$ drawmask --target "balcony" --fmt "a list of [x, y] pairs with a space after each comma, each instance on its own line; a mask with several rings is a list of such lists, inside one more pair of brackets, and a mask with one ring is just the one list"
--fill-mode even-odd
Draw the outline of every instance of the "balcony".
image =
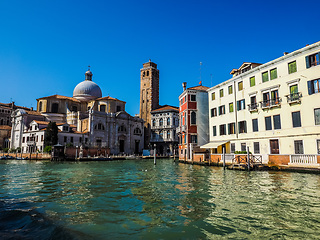
[[258, 104], [257, 103], [253, 103], [248, 105], [248, 110], [251, 112], [258, 111]]
[[36, 144], [35, 140], [30, 140], [28, 141], [27, 142], [28, 147], [29, 146], [36, 145]]
[[302, 93], [298, 92], [299, 93], [294, 93], [287, 95], [286, 94], [287, 100], [287, 102], [290, 104], [297, 103], [301, 103]]
[[275, 99], [271, 99], [264, 101], [260, 102], [261, 104], [261, 108], [264, 109], [268, 109], [273, 107], [277, 107], [281, 105], [281, 103], [282, 99], [280, 98], [273, 98]]

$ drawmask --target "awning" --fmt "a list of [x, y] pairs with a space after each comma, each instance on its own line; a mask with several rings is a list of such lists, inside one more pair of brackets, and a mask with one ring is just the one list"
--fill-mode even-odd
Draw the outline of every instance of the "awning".
[[221, 145], [228, 143], [230, 141], [220, 141], [218, 142], [211, 142], [204, 145], [200, 146], [200, 148], [208, 149], [209, 148], [216, 148]]

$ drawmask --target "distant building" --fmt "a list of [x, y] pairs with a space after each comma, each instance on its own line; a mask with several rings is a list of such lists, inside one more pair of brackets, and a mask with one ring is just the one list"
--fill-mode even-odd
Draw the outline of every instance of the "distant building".
[[208, 132], [209, 132], [208, 113], [208, 95], [207, 91], [209, 88], [202, 85], [188, 88], [186, 88], [186, 81], [183, 84], [183, 93], [179, 97], [179, 111], [180, 123], [177, 129], [179, 136], [179, 159], [192, 159], [193, 152], [200, 151], [199, 146], [203, 145], [207, 143], [209, 139]]
[[[248, 146], [251, 153], [262, 155], [263, 161], [268, 162], [268, 156], [276, 154], [278, 160], [285, 154], [292, 155], [290, 159], [291, 163], [297, 161], [312, 162], [316, 163], [316, 154], [320, 154], [320, 41], [291, 53], [286, 53], [281, 57], [264, 64], [258, 64], [245, 63], [238, 69], [232, 71], [232, 78], [213, 87], [208, 90], [209, 108], [210, 119], [209, 123], [210, 143], [203, 146], [212, 150], [212, 153], [216, 152], [221, 153], [224, 146], [226, 153], [234, 153], [238, 151], [246, 151]], [[310, 155], [307, 159], [304, 155]]]
[[0, 103], [0, 125], [6, 125], [11, 126], [11, 113], [15, 110], [19, 108], [19, 109], [30, 110], [28, 111], [32, 110], [29, 108], [18, 106], [13, 102], [9, 103]]
[[11, 130], [11, 126], [5, 125], [0, 125], [0, 149], [9, 148], [10, 146], [10, 140]]
[[49, 121], [56, 122], [59, 128], [58, 138], [60, 144], [65, 145], [69, 143], [75, 146], [86, 145], [84, 146], [99, 148], [107, 148], [111, 154], [126, 154], [141, 153], [143, 148], [143, 119], [130, 116], [125, 110], [125, 102], [111, 97], [102, 97], [102, 93], [100, 87], [92, 81], [92, 73], [89, 69], [85, 74], [85, 80], [79, 83], [75, 88], [72, 97], [58, 95], [54, 95], [37, 99], [37, 112], [26, 111], [19, 109], [13, 112], [13, 121], [11, 143], [12, 148], [23, 147], [23, 152], [34, 151], [43, 149], [43, 139], [44, 129]]
[[179, 108], [174, 106], [164, 105], [157, 108], [151, 112], [151, 137], [150, 144], [153, 145], [149, 147], [153, 148], [154, 143], [155, 145], [156, 143], [157, 153], [161, 155], [173, 155], [177, 147], [178, 143], [178, 138], [176, 133], [176, 129], [179, 125]]
[[140, 116], [144, 121], [144, 148], [147, 149], [150, 142], [151, 134], [151, 111], [159, 107], [159, 70], [157, 69], [157, 65], [149, 60], [149, 62], [143, 64], [143, 68], [140, 71]]

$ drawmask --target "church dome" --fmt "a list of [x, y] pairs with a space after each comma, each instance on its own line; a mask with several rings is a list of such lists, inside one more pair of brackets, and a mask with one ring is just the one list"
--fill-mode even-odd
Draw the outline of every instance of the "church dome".
[[80, 82], [75, 88], [73, 92], [73, 97], [81, 101], [89, 101], [98, 98], [102, 97], [102, 93], [100, 88], [97, 84], [92, 81], [92, 72], [89, 70], [85, 73], [86, 77], [85, 81]]

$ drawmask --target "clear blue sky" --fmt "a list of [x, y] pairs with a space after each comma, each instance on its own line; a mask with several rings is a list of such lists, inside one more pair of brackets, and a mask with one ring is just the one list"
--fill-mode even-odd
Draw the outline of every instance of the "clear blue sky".
[[182, 91], [182, 82], [187, 81], [188, 87], [197, 85], [200, 79], [199, 63], [202, 62], [202, 80], [204, 86], [211, 86], [210, 73], [214, 85], [229, 79], [232, 68], [238, 68], [244, 61], [264, 63], [279, 57], [285, 52], [290, 52], [320, 40], [320, 1], [200, 1], [149, 0], [139, 1], [128, 0], [118, 1], [97, 0], [85, 1], [56, 1], [36, 0], [6, 1], [2, 0], [0, 4], [1, 9], [0, 68], [1, 83], [0, 102], [8, 102], [12, 99], [18, 105], [35, 107], [37, 98], [56, 94], [72, 96], [74, 87], [82, 80], [89, 64], [93, 73], [93, 80], [101, 87], [103, 96], [112, 96], [127, 102], [126, 109], [131, 115], [139, 112], [140, 67], [150, 59], [157, 64], [160, 71], [160, 104], [178, 105], [178, 97]]

